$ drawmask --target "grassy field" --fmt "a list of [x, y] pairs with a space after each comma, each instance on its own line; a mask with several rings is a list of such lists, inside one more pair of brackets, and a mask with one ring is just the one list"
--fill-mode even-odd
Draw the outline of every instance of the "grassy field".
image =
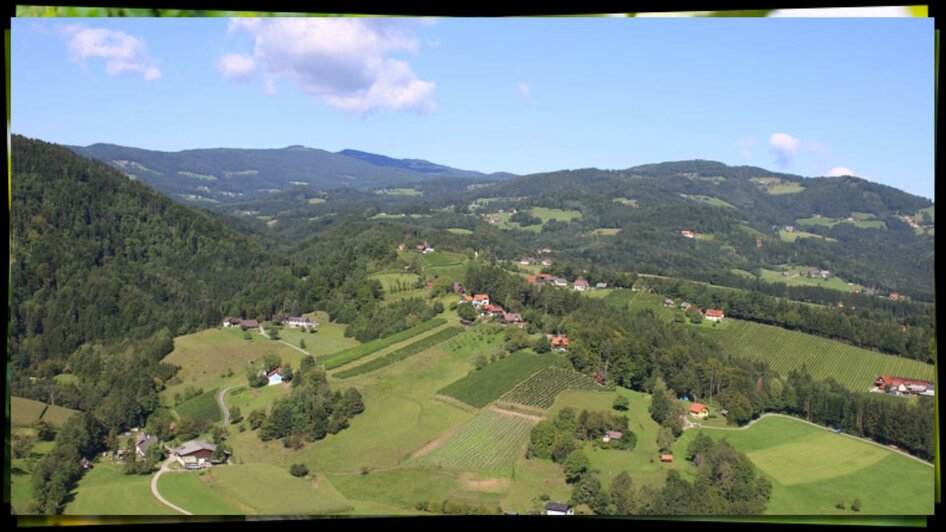
[[381, 283], [385, 292], [390, 292], [395, 287], [398, 282], [411, 286], [420, 278], [418, 275], [411, 273], [381, 273], [370, 275], [369, 278], [377, 280]]
[[320, 323], [313, 333], [305, 332], [301, 329], [296, 329], [285, 327], [279, 332], [281, 339], [294, 346], [299, 346], [299, 340], [303, 340], [306, 345], [305, 350], [319, 360], [327, 356], [355, 346], [360, 345], [358, 341], [343, 335], [348, 325], [330, 322], [325, 312], [314, 312], [303, 315], [314, 322]]
[[453, 281], [458, 282], [464, 282], [467, 271], [472, 263], [472, 261], [466, 261], [462, 262], [438, 266], [429, 266], [423, 269], [425, 274], [448, 278]]
[[62, 427], [70, 417], [78, 413], [79, 411], [55, 405], [49, 405], [42, 416], [42, 420], [55, 428]]
[[390, 195], [401, 196], [407, 196], [418, 197], [423, 196], [423, 192], [419, 190], [412, 188], [390, 188], [386, 189], [375, 190], [376, 194]]
[[11, 396], [11, 402], [10, 406], [11, 414], [11, 427], [27, 427], [41, 418], [47, 407], [46, 403], [20, 397]]
[[845, 219], [812, 216], [807, 218], [800, 218], [795, 221], [799, 225], [803, 225], [832, 227], [840, 223], [847, 223], [863, 229], [882, 229], [886, 228], [886, 223], [880, 220], [857, 219], [852, 216], [853, 220], [850, 221]]
[[174, 408], [180, 417], [185, 418], [190, 418], [196, 420], [208, 420], [216, 423], [222, 419], [222, 414], [216, 400], [218, 389], [212, 389], [188, 400], [179, 405]]
[[783, 181], [779, 178], [775, 177], [754, 177], [749, 180], [758, 184], [762, 190], [769, 194], [776, 195], [798, 193], [804, 191], [804, 186], [798, 183], [787, 181]]
[[784, 277], [781, 271], [766, 269], [762, 269], [762, 280], [771, 283], [782, 283], [788, 286], [813, 286], [836, 290], [844, 292], [849, 292], [851, 288], [863, 289], [859, 284], [850, 285], [842, 279], [835, 276], [832, 276], [827, 279], [805, 277], [798, 272], [810, 269], [806, 267], [796, 267], [788, 270], [790, 277]]
[[251, 388], [248, 386], [243, 386], [230, 390], [225, 397], [225, 403], [228, 408], [238, 407], [245, 418], [252, 410], [263, 409], [269, 412], [269, 406], [278, 398], [288, 396], [290, 389], [289, 384], [280, 384], [282, 385], [265, 386], [258, 388]]
[[309, 204], [321, 204], [326, 202], [326, 198], [320, 198], [316, 197], [318, 198], [309, 198], [308, 201]]
[[847, 388], [856, 391], [866, 391], [877, 377], [883, 374], [926, 379], [935, 379], [935, 367], [905, 358], [866, 350], [835, 341], [795, 331], [791, 331], [777, 327], [738, 320], [726, 319], [731, 324], [725, 329], [712, 329], [707, 333], [718, 339], [726, 353], [739, 357], [765, 361], [783, 376], [793, 369], [798, 369], [804, 364], [811, 375], [817, 379], [832, 377]]
[[717, 439], [725, 438], [737, 449], [747, 454], [754, 464], [773, 483], [773, 492], [766, 514], [798, 515], [827, 514], [853, 514], [850, 510], [837, 510], [834, 505], [840, 500], [845, 500], [847, 505], [855, 498], [861, 499], [863, 515], [919, 515], [932, 513], [934, 494], [934, 469], [884, 448], [815, 427], [793, 418], [771, 416], [760, 420], [743, 430], [701, 429], [687, 430], [674, 447], [676, 456], [683, 456], [687, 445], [699, 430]]
[[64, 384], [78, 384], [78, 378], [76, 375], [69, 373], [63, 373], [55, 376], [54, 379], [57, 383]]
[[[182, 392], [184, 388], [192, 386], [206, 390], [218, 388], [227, 384], [246, 384], [244, 369], [253, 361], [261, 360], [264, 355], [272, 353], [278, 355], [285, 362], [290, 362], [294, 368], [298, 368], [303, 354], [296, 350], [279, 342], [270, 340], [255, 332], [251, 333], [252, 340], [245, 340], [243, 331], [238, 328], [215, 328], [180, 337], [174, 338], [175, 349], [162, 361], [182, 366], [176, 377], [180, 383], [169, 384], [162, 394], [168, 403], [175, 393]], [[310, 343], [309, 337], [317, 338], [324, 332], [319, 332], [314, 335], [306, 335], [306, 344]]]
[[64, 514], [69, 515], [179, 515], [175, 511], [164, 505], [154, 498], [150, 490], [151, 475], [127, 475], [123, 473], [121, 464], [105, 460], [98, 460], [91, 470], [87, 471], [78, 484], [73, 500], [66, 506]]
[[581, 212], [576, 210], [567, 210], [552, 208], [536, 207], [529, 210], [530, 214], [541, 219], [543, 224], [549, 221], [554, 220], [566, 222], [576, 219], [580, 219], [582, 216]]
[[422, 454], [416, 455], [410, 459], [418, 463], [435, 464], [471, 471], [480, 471], [511, 475], [517, 458], [525, 451], [529, 433], [537, 420], [518, 416], [504, 414], [491, 410], [485, 410], [451, 434], [432, 449], [422, 449]]
[[475, 407], [480, 408], [497, 399], [531, 375], [563, 359], [552, 354], [539, 355], [523, 350], [509, 355], [444, 387], [439, 393], [456, 399]]
[[594, 381], [588, 376], [569, 368], [547, 367], [521, 383], [506, 394], [501, 397], [502, 401], [543, 409], [551, 407], [559, 393], [567, 389], [590, 389], [594, 387]]
[[336, 373], [335, 377], [344, 379], [359, 375], [385, 367], [427, 350], [461, 333], [465, 330], [455, 326], [449, 326], [421, 339], [397, 349], [383, 356], [346, 370]]
[[614, 198], [613, 202], [621, 203], [633, 207], [638, 207], [638, 200], [630, 198]]
[[814, 238], [821, 239], [832, 242], [837, 242], [837, 240], [832, 238], [796, 229], [795, 231], [791, 232], [784, 229], [779, 229], [779, 236], [782, 241], [791, 243], [800, 238]]
[[318, 360], [328, 370], [336, 368], [364, 357], [385, 348], [414, 337], [444, 324], [446, 320], [442, 318], [433, 319], [392, 335], [367, 342]]
[[589, 233], [590, 235], [599, 236], [614, 236], [618, 234], [621, 230], [620, 228], [597, 228]]
[[385, 471], [373, 471], [368, 474], [328, 475], [331, 481], [339, 491], [351, 501], [371, 501], [396, 507], [415, 515], [419, 513], [415, 508], [417, 502], [430, 500], [439, 501], [447, 499], [452, 501], [497, 507], [504, 494], [496, 491], [508, 486], [509, 480], [482, 473], [478, 474], [418, 464]]
[[162, 495], [170, 501], [195, 514], [244, 513], [268, 515], [313, 515], [345, 512], [353, 507], [337, 492], [328, 480], [316, 475], [315, 481], [291, 476], [286, 469], [265, 464], [256, 463], [213, 468], [201, 473], [164, 474], [159, 481], [159, 489]]
[[473, 231], [463, 228], [448, 228], [447, 231], [454, 234], [463, 235], [469, 235], [473, 234]]
[[685, 197], [687, 197], [698, 202], [704, 203], [708, 205], [733, 209], [735, 207], [727, 202], [715, 197], [702, 195], [689, 195]]
[[[27, 513], [29, 503], [32, 499], [32, 487], [31, 472], [35, 464], [51, 451], [54, 445], [54, 441], [36, 441], [27, 457], [21, 458], [13, 458], [12, 453], [9, 466], [10, 474], [10, 502], [13, 511], [18, 514], [23, 514]], [[33, 435], [34, 433], [31, 429], [15, 428], [11, 431], [15, 434]]]

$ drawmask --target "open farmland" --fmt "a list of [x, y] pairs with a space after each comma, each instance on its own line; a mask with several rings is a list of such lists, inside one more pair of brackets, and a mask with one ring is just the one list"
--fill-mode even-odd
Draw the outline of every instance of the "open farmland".
[[552, 220], [567, 222], [576, 219], [580, 219], [582, 216], [581, 212], [576, 210], [566, 210], [554, 208], [536, 207], [529, 210], [531, 215], [541, 219], [544, 224]]
[[124, 474], [120, 463], [99, 460], [93, 468], [85, 473], [78, 484], [74, 499], [65, 507], [64, 514], [69, 515], [180, 515], [173, 510], [159, 502], [150, 492], [151, 475], [130, 475]]
[[410, 273], [393, 272], [395, 273], [383, 273], [373, 274], [368, 277], [371, 279], [378, 280], [381, 284], [384, 291], [389, 293], [401, 286], [405, 286], [412, 287], [419, 279], [418, 275]]
[[439, 464], [468, 470], [510, 473], [518, 457], [524, 452], [530, 430], [537, 420], [521, 416], [509, 415], [487, 409], [462, 426], [431, 450], [424, 449], [413, 460], [419, 463]]
[[551, 407], [559, 393], [567, 389], [590, 389], [594, 387], [594, 381], [589, 377], [571, 369], [549, 367], [540, 371], [500, 398], [504, 401], [544, 409]]
[[217, 389], [213, 389], [190, 399], [175, 407], [175, 411], [183, 418], [190, 418], [196, 420], [207, 420], [213, 422], [217, 422], [221, 420], [222, 414], [216, 401]]
[[452, 326], [443, 329], [431, 335], [414, 342], [373, 360], [346, 370], [336, 373], [335, 377], [344, 379], [372, 371], [393, 364], [411, 356], [422, 352], [463, 332], [463, 328]]
[[392, 345], [409, 339], [447, 323], [445, 318], [435, 318], [413, 327], [386, 337], [380, 338], [339, 352], [318, 361], [328, 370], [336, 368], [359, 359]]
[[833, 378], [846, 387], [855, 391], [866, 391], [877, 377], [884, 374], [933, 380], [935, 376], [935, 367], [906, 358], [874, 352], [816, 336], [772, 326], [737, 320], [726, 319], [731, 324], [725, 329], [706, 329], [719, 340], [725, 352], [734, 356], [767, 362], [774, 369], [784, 376], [794, 369], [800, 369], [803, 364], [815, 379]]
[[[850, 510], [845, 511], [834, 508], [838, 500], [845, 500], [848, 504], [857, 497], [862, 503], [861, 513], [868, 515], [916, 515], [929, 514], [933, 512], [934, 468], [880, 446], [835, 433], [794, 418], [774, 415], [765, 417], [742, 429], [714, 429], [710, 428], [687, 430], [674, 446], [675, 455], [684, 456], [687, 445], [700, 430], [716, 439], [725, 438], [738, 450], [746, 453], [753, 463], [773, 483], [773, 491], [766, 513], [786, 515], [819, 514], [851, 514]], [[876, 481], [881, 478], [886, 479], [882, 484]], [[687, 462], [687, 468], [692, 471], [692, 465]]]
[[559, 358], [552, 354], [540, 355], [533, 354], [529, 351], [518, 351], [462, 378], [441, 389], [439, 393], [459, 400], [475, 407], [481, 408], [504, 394], [526, 378], [542, 369], [554, 364]]
[[14, 427], [27, 427], [41, 418], [47, 406], [45, 403], [15, 396], [11, 398], [11, 425]]

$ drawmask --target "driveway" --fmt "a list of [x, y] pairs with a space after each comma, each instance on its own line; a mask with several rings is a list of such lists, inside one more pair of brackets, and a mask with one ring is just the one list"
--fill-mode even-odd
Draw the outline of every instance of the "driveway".
[[193, 514], [177, 506], [163, 498], [158, 491], [157, 486], [160, 476], [170, 471], [168, 466], [175, 460], [172, 456], [162, 463], [161, 468], [156, 472], [152, 478], [150, 487], [153, 495], [159, 502], [180, 513], [186, 515], [193, 515]]

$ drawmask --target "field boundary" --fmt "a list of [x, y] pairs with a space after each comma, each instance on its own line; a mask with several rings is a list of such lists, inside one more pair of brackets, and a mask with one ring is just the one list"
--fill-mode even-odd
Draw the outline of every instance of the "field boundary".
[[413, 338], [447, 323], [446, 318], [434, 318], [411, 328], [377, 339], [325, 356], [322, 363], [325, 370], [331, 370], [349, 364], [386, 348]]
[[[826, 431], [834, 432], [832, 429], [794, 416], [776, 413], [764, 413], [757, 418], [752, 420], [744, 426], [736, 427], [713, 427], [709, 426], [697, 427], [702, 429], [731, 431], [740, 430], [744, 430], [764, 418], [769, 417], [778, 417], [790, 419], [813, 426]], [[895, 449], [872, 440], [856, 436], [843, 432], [838, 435], [861, 441], [881, 448], [891, 452], [900, 454], [923, 464], [927, 466], [936, 468], [934, 464], [899, 449]]]
[[475, 413], [481, 410], [460, 400], [455, 398], [438, 393], [433, 396], [434, 399], [439, 400], [468, 412]]
[[540, 416], [527, 414], [526, 413], [516, 412], [509, 410], [505, 410], [494, 404], [489, 407], [489, 410], [493, 411], [501, 415], [519, 417], [533, 421], [538, 422], [548, 419], [544, 416]]

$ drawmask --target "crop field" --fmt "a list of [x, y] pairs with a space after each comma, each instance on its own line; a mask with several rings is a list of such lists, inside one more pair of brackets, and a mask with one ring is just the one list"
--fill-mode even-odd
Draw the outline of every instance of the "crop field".
[[[840, 499], [849, 503], [857, 497], [862, 503], [862, 515], [915, 515], [932, 513], [934, 494], [934, 468], [879, 446], [832, 432], [786, 416], [768, 416], [743, 429], [702, 429], [704, 433], [716, 439], [725, 438], [738, 450], [746, 453], [753, 463], [773, 483], [773, 490], [766, 514], [840, 514], [852, 514], [850, 510], [836, 510], [835, 505]], [[699, 430], [687, 430], [674, 446], [675, 455], [683, 455], [686, 447]], [[877, 478], [887, 479], [882, 485], [876, 482]]]
[[505, 401], [543, 409], [551, 407], [559, 393], [567, 389], [590, 389], [594, 387], [594, 381], [589, 377], [574, 370], [554, 367], [549, 367], [540, 371], [500, 398]]
[[575, 219], [580, 219], [582, 216], [581, 212], [576, 210], [567, 210], [552, 208], [536, 207], [531, 209], [530, 210], [530, 214], [542, 220], [543, 224], [549, 221], [554, 220], [565, 222]]
[[435, 448], [413, 459], [419, 463], [438, 464], [476, 471], [486, 471], [498, 473], [510, 473], [520, 454], [524, 452], [530, 430], [537, 421], [525, 417], [502, 414], [488, 409], [480, 413], [449, 436]]
[[767, 325], [728, 319], [730, 326], [724, 329], [711, 329], [710, 333], [719, 340], [724, 352], [739, 357], [768, 362], [771, 367], [785, 377], [792, 369], [799, 369], [804, 364], [811, 375], [817, 379], [832, 377], [844, 386], [854, 391], [866, 391], [877, 377], [884, 374], [931, 380], [935, 378], [935, 367], [906, 358], [878, 353], [820, 337]]
[[459, 327], [450, 326], [431, 335], [393, 351], [384, 356], [335, 374], [339, 378], [347, 378], [362, 374], [393, 364], [411, 356], [422, 352], [463, 332], [465, 330]]
[[214, 422], [220, 421], [222, 415], [216, 400], [217, 389], [213, 389], [190, 399], [175, 407], [175, 411], [183, 418], [190, 418], [195, 420], [208, 420]]
[[11, 425], [14, 427], [25, 427], [29, 426], [34, 422], [40, 419], [47, 407], [45, 403], [11, 395]]
[[401, 342], [445, 324], [447, 320], [443, 318], [435, 318], [433, 319], [392, 335], [374, 340], [331, 355], [318, 361], [328, 370], [333, 369], [357, 360], [396, 343]]
[[441, 389], [439, 393], [459, 400], [475, 407], [480, 408], [500, 397], [525, 379], [538, 371], [554, 364], [562, 359], [551, 354], [541, 355], [534, 354], [529, 351], [518, 351], [462, 378]]

